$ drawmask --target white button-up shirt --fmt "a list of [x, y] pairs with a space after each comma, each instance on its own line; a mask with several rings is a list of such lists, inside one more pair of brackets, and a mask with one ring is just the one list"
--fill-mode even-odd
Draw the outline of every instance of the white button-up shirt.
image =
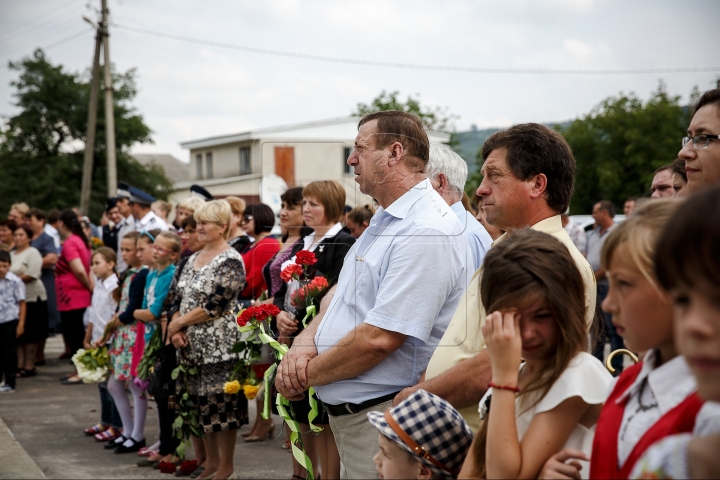
[[[645, 356], [641, 370], [634, 382], [617, 400], [618, 404], [627, 400], [620, 429], [618, 433], [618, 467], [622, 467], [637, 443], [660, 418], [684, 401], [688, 396], [697, 390], [697, 383], [684, 357], [679, 355], [657, 367], [655, 365], [657, 361], [655, 350], [651, 350]], [[696, 416], [694, 432], [708, 434], [720, 432], [720, 417], [717, 403], [705, 402]], [[653, 406], [646, 410], [639, 408], [641, 402], [644, 407]], [[609, 390], [614, 389], [614, 381]], [[641, 388], [646, 381], [645, 388]]]
[[98, 340], [102, 337], [105, 328], [108, 322], [114, 315], [117, 307], [117, 303], [113, 297], [113, 292], [117, 287], [119, 283], [118, 278], [114, 273], [102, 281], [93, 275], [95, 281], [91, 305], [88, 309], [88, 322], [93, 324], [92, 335], [92, 343]]
[[169, 229], [168, 224], [159, 217], [152, 211], [150, 211], [141, 219], [135, 221], [135, 230], [139, 232], [145, 231], [149, 231], [154, 229], [158, 229], [162, 231], [168, 231]]
[[347, 402], [358, 403], [390, 394], [417, 383], [444, 332], [473, 272], [466, 260], [472, 257], [462, 227], [453, 211], [432, 187], [429, 180], [422, 180], [386, 209], [379, 208], [367, 228], [345, 257], [336, 292], [315, 336], [318, 353], [322, 354], [362, 322], [387, 330], [408, 335], [406, 342], [376, 366], [353, 378], [316, 388], [321, 401], [335, 405]]

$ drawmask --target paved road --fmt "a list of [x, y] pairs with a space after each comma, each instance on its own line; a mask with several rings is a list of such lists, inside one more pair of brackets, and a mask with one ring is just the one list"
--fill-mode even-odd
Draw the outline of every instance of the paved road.
[[[62, 339], [58, 336], [48, 339], [46, 350], [48, 365], [38, 368], [38, 377], [18, 379], [17, 392], [10, 394], [0, 394], [0, 415], [19, 442], [48, 478], [176, 478], [149, 468], [140, 468], [135, 465], [139, 457], [133, 453], [118, 455], [102, 448], [102, 444], [83, 434], [83, 429], [99, 422], [99, 397], [96, 385], [84, 385], [62, 386], [58, 379], [73, 369], [68, 361], [56, 360], [62, 349]], [[281, 448], [285, 437], [284, 431], [282, 437], [258, 443], [245, 443], [240, 436], [235, 452], [235, 478], [289, 478], [292, 474], [290, 454]], [[147, 419], [146, 434], [149, 444], [157, 439], [157, 419], [154, 401], [150, 403], [150, 409]], [[255, 419], [254, 401], [250, 403], [250, 418]], [[279, 435], [280, 419], [276, 417], [275, 436]]]

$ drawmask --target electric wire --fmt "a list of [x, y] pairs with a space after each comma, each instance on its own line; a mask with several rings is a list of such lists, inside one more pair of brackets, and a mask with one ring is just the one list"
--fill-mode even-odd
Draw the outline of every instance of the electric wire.
[[645, 74], [695, 73], [720, 71], [720, 67], [693, 67], [638, 69], [612, 69], [608, 70], [596, 69], [589, 70], [571, 69], [539, 69], [517, 68], [486, 68], [413, 64], [341, 58], [267, 49], [201, 39], [172, 34], [109, 22], [110, 26], [118, 29], [191, 43], [237, 50], [259, 54], [336, 63], [383, 67], [415, 70], [497, 74], [531, 74], [554, 75], [622, 75]]

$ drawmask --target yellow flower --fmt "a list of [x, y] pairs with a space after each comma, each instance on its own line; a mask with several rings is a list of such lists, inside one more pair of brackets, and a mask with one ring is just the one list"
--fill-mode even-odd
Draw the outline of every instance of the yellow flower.
[[247, 384], [243, 385], [243, 390], [245, 395], [247, 399], [251, 400], [255, 398], [257, 395], [259, 388], [254, 385]]
[[227, 394], [236, 394], [240, 391], [241, 387], [241, 386], [238, 380], [233, 380], [235, 381], [224, 383], [224, 392]]

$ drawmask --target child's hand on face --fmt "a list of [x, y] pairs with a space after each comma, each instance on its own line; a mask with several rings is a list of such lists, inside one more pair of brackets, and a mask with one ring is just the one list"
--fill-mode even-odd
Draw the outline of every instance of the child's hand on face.
[[520, 314], [516, 311], [496, 311], [486, 316], [481, 328], [491, 360], [492, 368], [492, 381], [497, 384], [508, 385], [517, 385], [518, 372], [521, 361], [522, 343], [519, 324]]

